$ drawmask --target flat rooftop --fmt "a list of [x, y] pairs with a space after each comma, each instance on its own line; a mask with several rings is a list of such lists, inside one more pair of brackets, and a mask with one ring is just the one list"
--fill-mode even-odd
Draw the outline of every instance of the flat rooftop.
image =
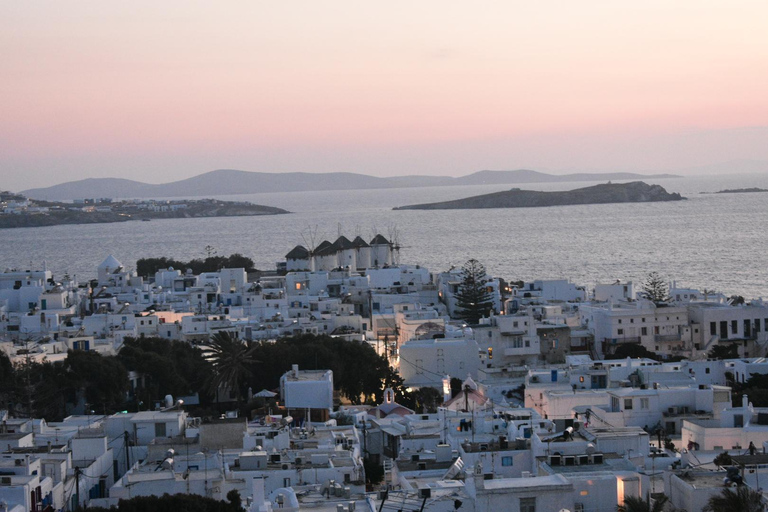
[[325, 380], [325, 375], [332, 370], [300, 370], [297, 375], [291, 371], [287, 372], [284, 376], [288, 381], [316, 381]]

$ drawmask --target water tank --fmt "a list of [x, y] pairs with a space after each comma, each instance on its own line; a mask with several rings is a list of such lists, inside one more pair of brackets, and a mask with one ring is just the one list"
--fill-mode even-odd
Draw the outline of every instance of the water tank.
[[169, 395], [166, 395], [164, 399], [165, 403], [165, 407], [171, 407], [175, 404], [174, 403], [172, 395], [168, 394]]

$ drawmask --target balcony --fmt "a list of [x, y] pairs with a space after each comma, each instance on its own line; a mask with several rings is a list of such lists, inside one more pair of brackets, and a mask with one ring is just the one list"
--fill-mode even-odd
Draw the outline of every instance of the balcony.
[[683, 337], [679, 334], [673, 334], [671, 335], [655, 335], [654, 337], [654, 341], [657, 342], [681, 342]]
[[513, 356], [526, 355], [537, 354], [541, 351], [539, 347], [526, 347], [509, 347], [504, 349], [503, 352], [504, 356]]
[[611, 344], [616, 344], [637, 343], [641, 343], [641, 337], [637, 336], [624, 336], [626, 337], [607, 339], [605, 341]]

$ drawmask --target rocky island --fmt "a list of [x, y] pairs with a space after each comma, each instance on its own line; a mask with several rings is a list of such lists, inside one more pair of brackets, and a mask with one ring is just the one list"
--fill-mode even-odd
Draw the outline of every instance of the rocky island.
[[89, 199], [71, 203], [32, 200], [26, 197], [8, 192], [0, 192], [0, 228], [40, 227], [67, 224], [81, 224], [123, 222], [133, 220], [149, 221], [157, 219], [216, 217], [249, 216], [271, 215], [291, 213], [283, 209], [244, 202], [221, 201], [214, 199], [184, 200], [137, 200], [115, 201], [107, 199]]
[[714, 193], [721, 194], [741, 193], [764, 192], [768, 192], [768, 189], [759, 188], [755, 187], [750, 188], [728, 189], [717, 191]]
[[649, 185], [640, 181], [620, 184], [608, 183], [567, 191], [554, 191], [550, 192], [526, 190], [515, 188], [511, 190], [475, 196], [451, 201], [404, 206], [395, 208], [395, 210], [416, 209], [466, 209], [489, 208], [515, 208], [594, 204], [646, 202], [677, 201], [685, 199], [678, 193], [669, 193], [662, 187], [658, 185]]

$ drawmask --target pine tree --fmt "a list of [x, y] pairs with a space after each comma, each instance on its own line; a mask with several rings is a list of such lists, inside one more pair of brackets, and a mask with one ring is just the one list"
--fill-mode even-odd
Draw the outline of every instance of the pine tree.
[[665, 302], [670, 300], [667, 284], [658, 272], [652, 271], [647, 276], [643, 286], [643, 291], [645, 294], [647, 299], [652, 301], [655, 303]]
[[484, 267], [481, 263], [474, 259], [470, 259], [463, 265], [461, 273], [461, 283], [456, 294], [457, 305], [458, 307], [457, 316], [467, 321], [468, 324], [477, 324], [482, 317], [489, 316], [493, 308], [493, 302], [491, 293], [488, 289], [488, 283], [490, 280], [487, 275]]

